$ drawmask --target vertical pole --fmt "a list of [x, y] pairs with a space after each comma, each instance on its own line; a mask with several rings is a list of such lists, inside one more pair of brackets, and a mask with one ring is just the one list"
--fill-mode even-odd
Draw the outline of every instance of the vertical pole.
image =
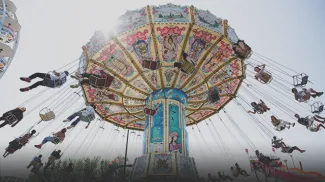
[[264, 172], [265, 176], [265, 181], [267, 182], [267, 172], [268, 174], [269, 170], [268, 171], [265, 164], [264, 166], [264, 170], [265, 174]]
[[126, 168], [127, 154], [128, 147], [129, 135], [129, 130], [128, 128], [127, 135], [126, 147], [125, 151], [124, 166], [124, 179], [126, 176]]
[[289, 156], [291, 157], [293, 164], [294, 168], [296, 168], [292, 155]]
[[303, 169], [301, 161], [299, 161], [301, 171], [302, 170], [303, 172]]
[[256, 171], [255, 169], [255, 174], [258, 182], [259, 182], [259, 179]]

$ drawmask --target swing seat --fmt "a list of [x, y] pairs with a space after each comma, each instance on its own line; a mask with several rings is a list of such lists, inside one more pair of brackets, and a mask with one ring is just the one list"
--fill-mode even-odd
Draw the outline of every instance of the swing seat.
[[220, 97], [219, 92], [217, 87], [216, 86], [214, 87], [210, 90], [209, 89], [208, 96], [208, 102], [211, 104], [217, 103], [220, 99]]
[[178, 62], [174, 63], [174, 67], [180, 68], [182, 72], [187, 73], [185, 74], [190, 74], [194, 71], [195, 67], [195, 64], [193, 63], [191, 63], [187, 61], [182, 61], [184, 62]]
[[323, 112], [324, 108], [324, 104], [323, 104], [320, 102], [316, 102], [312, 104], [311, 107], [311, 112], [315, 114], [319, 114]]
[[144, 111], [144, 113], [148, 115], [153, 116], [156, 114], [156, 110], [147, 108], [145, 108]]
[[17, 119], [15, 115], [11, 113], [7, 113], [9, 114], [5, 116], [5, 121], [10, 125], [11, 125], [17, 121]]
[[194, 70], [195, 68], [195, 64], [191, 62], [185, 61], [183, 63], [182, 61], [181, 70], [181, 71], [187, 74], [191, 74]]
[[112, 82], [114, 79], [114, 77], [108, 74], [103, 77], [103, 78], [91, 75], [89, 78], [89, 84], [95, 87], [104, 88], [109, 88], [112, 83]]
[[152, 70], [156, 70], [160, 68], [160, 64], [159, 61], [144, 60], [142, 64], [142, 67], [148, 69]]
[[43, 83], [45, 86], [52, 88], [58, 88], [62, 86], [66, 81], [66, 77], [64, 77], [64, 78], [56, 80], [52, 80], [48, 78], [44, 78]]
[[308, 81], [309, 77], [309, 76], [304, 73], [302, 73], [298, 75], [294, 75], [293, 78], [293, 85], [296, 87], [302, 87], [306, 86], [309, 80]]
[[186, 74], [191, 74], [195, 69], [195, 63], [194, 65], [193, 61], [186, 59], [188, 58], [188, 54], [184, 52], [183, 51], [182, 57], [183, 55], [183, 59], [182, 62], [178, 62], [174, 63], [174, 67], [176, 67], [180, 69], [182, 69], [180, 70]]
[[53, 141], [51, 141], [52, 143], [56, 145], [62, 142], [60, 138], [56, 137], [55, 137]]
[[44, 108], [39, 114], [41, 119], [43, 120], [41, 121], [50, 121], [54, 119], [56, 118], [54, 117], [56, 117], [54, 112], [46, 108]]
[[95, 118], [95, 114], [91, 114], [86, 116], [83, 116], [80, 112], [79, 116], [80, 120], [86, 122], [90, 122], [94, 120]]

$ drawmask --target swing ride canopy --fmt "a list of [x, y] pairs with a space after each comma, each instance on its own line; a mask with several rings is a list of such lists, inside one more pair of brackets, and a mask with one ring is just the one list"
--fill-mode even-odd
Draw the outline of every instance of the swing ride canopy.
[[3, 76], [11, 63], [12, 59], [13, 59], [18, 46], [19, 40], [19, 34], [21, 27], [17, 19], [16, 12], [17, 9], [13, 2], [9, 0], [4, 0], [6, 1], [0, 1], [0, 78]]
[[[107, 89], [99, 89], [83, 84], [84, 97], [88, 103], [93, 103], [97, 106], [96, 111], [103, 119], [119, 126], [133, 129], [144, 130], [146, 116], [144, 112], [145, 107], [150, 109], [150, 105], [146, 105], [146, 99], [154, 92], [163, 88], [181, 90], [186, 94], [187, 98], [185, 113], [185, 120], [187, 126], [197, 123], [215, 114], [227, 104], [235, 95], [244, 77], [244, 58], [236, 54], [233, 48], [240, 41], [232, 28], [227, 24], [227, 20], [222, 20], [209, 12], [190, 6], [181, 6], [169, 4], [158, 6], [149, 6], [133, 11], [129, 11], [119, 18], [115, 33], [108, 34], [98, 31], [86, 45], [90, 59], [87, 63], [84, 53], [80, 58], [79, 72], [98, 74], [101, 69], [115, 78], [111, 86]], [[195, 65], [195, 70], [189, 75], [174, 67], [174, 62], [181, 62], [184, 51]], [[207, 92], [215, 86], [219, 89], [220, 100], [216, 103], [209, 103], [207, 99]], [[161, 65], [160, 69], [154, 70], [143, 68], [142, 64], [144, 60], [158, 61]]]

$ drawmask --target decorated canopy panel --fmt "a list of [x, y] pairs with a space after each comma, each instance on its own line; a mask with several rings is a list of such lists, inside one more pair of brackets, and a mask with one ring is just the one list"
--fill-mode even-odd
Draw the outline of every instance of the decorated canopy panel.
[[[109, 88], [100, 89], [87, 85], [83, 86], [86, 100], [97, 105], [97, 113], [104, 119], [120, 126], [143, 130], [145, 123], [145, 116], [144, 109], [147, 108], [146, 101], [149, 95], [158, 90], [166, 88], [178, 88], [187, 94], [186, 115], [185, 121], [187, 125], [195, 124], [217, 112], [229, 102], [236, 93], [244, 76], [244, 69], [243, 62], [249, 55], [251, 50], [244, 42], [238, 38], [233, 28], [229, 27], [227, 21], [217, 17], [208, 11], [196, 9], [192, 6], [181, 6], [169, 4], [160, 6], [149, 6], [133, 11], [129, 11], [120, 18], [116, 30], [116, 34], [109, 37], [98, 31], [87, 45], [90, 60], [86, 61], [85, 56], [81, 55], [80, 72], [99, 74], [101, 70], [115, 78]], [[218, 87], [220, 99], [217, 103], [208, 103], [208, 90]]]

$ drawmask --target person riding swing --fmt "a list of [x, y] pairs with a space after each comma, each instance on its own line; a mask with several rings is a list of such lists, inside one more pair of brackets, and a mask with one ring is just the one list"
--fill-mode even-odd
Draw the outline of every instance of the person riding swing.
[[263, 65], [255, 67], [254, 70], [256, 72], [255, 76], [255, 80], [256, 79], [265, 84], [268, 83], [270, 83], [272, 79], [272, 78], [271, 74], [265, 71], [265, 64], [263, 64]]
[[229, 176], [224, 174], [225, 173], [221, 174], [221, 172], [218, 172], [218, 176], [220, 179], [224, 181], [227, 180], [233, 181], [234, 179]]
[[28, 170], [32, 165], [34, 167], [39, 165], [42, 163], [41, 158], [42, 160], [42, 155], [40, 155], [38, 156], [33, 158], [33, 159], [29, 164], [27, 167]]
[[[94, 74], [84, 73], [80, 74], [77, 72], [76, 71], [76, 75], [71, 75], [71, 77], [78, 80], [79, 82], [78, 84], [74, 85], [70, 85], [71, 88], [77, 88], [81, 85], [87, 84], [85, 85], [91, 85], [92, 87], [101, 89], [105, 88], [109, 88], [113, 82], [114, 78], [113, 76], [107, 73], [106, 73], [102, 70], [100, 70], [100, 75]], [[89, 62], [90, 58], [89, 58], [86, 46], [83, 46], [82, 48], [86, 58], [87, 62]]]
[[69, 72], [68, 71], [60, 72], [52, 71], [54, 72], [44, 73], [35, 73], [28, 77], [21, 77], [20, 80], [30, 83], [31, 81], [32, 80], [36, 78], [41, 78], [42, 80], [37, 82], [30, 86], [25, 88], [21, 88], [20, 90], [21, 92], [25, 92], [36, 88], [39, 86], [45, 86], [51, 88], [56, 88], [60, 87], [65, 83], [66, 83], [67, 78], [66, 78], [69, 74]]
[[298, 91], [295, 87], [294, 89], [293, 87], [292, 92], [294, 94], [295, 100], [297, 100], [299, 102], [304, 102], [308, 101], [312, 96], [314, 98], [319, 97], [324, 94], [322, 93], [324, 92], [318, 92], [313, 89], [312, 88], [308, 89], [303, 88], [302, 91]]
[[187, 53], [183, 52], [182, 56], [183, 58], [182, 62], [175, 62], [174, 65], [175, 68], [179, 68], [183, 73], [187, 74], [191, 74], [195, 69], [195, 63], [192, 61]]
[[24, 107], [20, 108], [18, 108], [8, 111], [5, 113], [0, 117], [0, 121], [5, 121], [0, 125], [0, 129], [1, 128], [8, 124], [9, 125], [11, 125], [11, 127], [15, 127], [23, 118], [23, 114], [26, 110], [26, 108]]
[[[284, 130], [286, 128], [290, 129], [290, 126], [291, 124], [293, 128], [295, 125], [295, 123], [292, 123], [278, 119], [274, 116], [271, 116], [271, 121], [273, 125], [275, 128], [275, 130], [280, 131]], [[289, 126], [287, 126], [288, 124]]]
[[32, 130], [31, 133], [28, 133], [24, 135], [21, 137], [17, 138], [14, 140], [10, 142], [9, 141], [9, 146], [7, 147], [5, 152], [3, 156], [4, 157], [9, 156], [7, 155], [12, 154], [16, 151], [20, 149], [28, 143], [30, 138], [36, 133], [36, 130]]
[[258, 159], [258, 161], [268, 166], [272, 163], [271, 162], [280, 160], [279, 158], [275, 159], [271, 159], [270, 157], [264, 155], [257, 150], [256, 149], [255, 153]]
[[240, 168], [238, 164], [239, 163], [235, 163], [236, 171], [240, 174], [246, 177], [249, 176], [250, 176], [245, 170]]
[[61, 150], [54, 150], [51, 154], [48, 159], [48, 161], [45, 167], [43, 168], [46, 169], [53, 164], [54, 164], [55, 161], [61, 158], [62, 154], [61, 155]]
[[64, 128], [62, 130], [58, 132], [53, 134], [53, 136], [49, 136], [43, 139], [42, 143], [38, 145], [35, 145], [35, 147], [41, 149], [41, 148], [45, 143], [50, 142], [51, 142], [56, 145], [59, 143], [62, 143], [63, 142], [65, 138], [65, 134], [67, 130], [68, 129]]
[[284, 139], [277, 139], [277, 138], [275, 135], [272, 140], [272, 147], [276, 148], [276, 149], [280, 148], [287, 147], [284, 142], [281, 141]]
[[[95, 118], [95, 112], [96, 106], [93, 104], [87, 104], [86, 108], [82, 109], [82, 110], [75, 113], [71, 115], [65, 120], [62, 122], [70, 122], [75, 119], [76, 120], [71, 123], [71, 125], [66, 129], [70, 129], [74, 127], [81, 121], [87, 122], [88, 123], [86, 127], [87, 128], [88, 128], [90, 124]], [[78, 118], [76, 119], [74, 118]]]
[[[322, 124], [325, 124], [325, 118], [322, 117], [318, 115], [315, 115], [311, 117], [306, 117], [302, 118], [297, 114], [295, 114], [296, 119], [297, 117], [297, 122], [302, 125], [304, 126], [312, 132], [317, 132], [322, 128], [324, 128], [325, 130], [325, 126]], [[316, 122], [323, 123], [321, 124], [316, 124]]]
[[263, 113], [268, 111], [269, 110], [271, 109], [269, 108], [268, 107], [263, 101], [264, 100], [260, 100], [260, 102], [258, 105], [256, 102], [252, 102], [251, 105], [253, 107], [253, 111], [248, 111], [248, 113], [257, 114], [255, 113], [263, 114]]

